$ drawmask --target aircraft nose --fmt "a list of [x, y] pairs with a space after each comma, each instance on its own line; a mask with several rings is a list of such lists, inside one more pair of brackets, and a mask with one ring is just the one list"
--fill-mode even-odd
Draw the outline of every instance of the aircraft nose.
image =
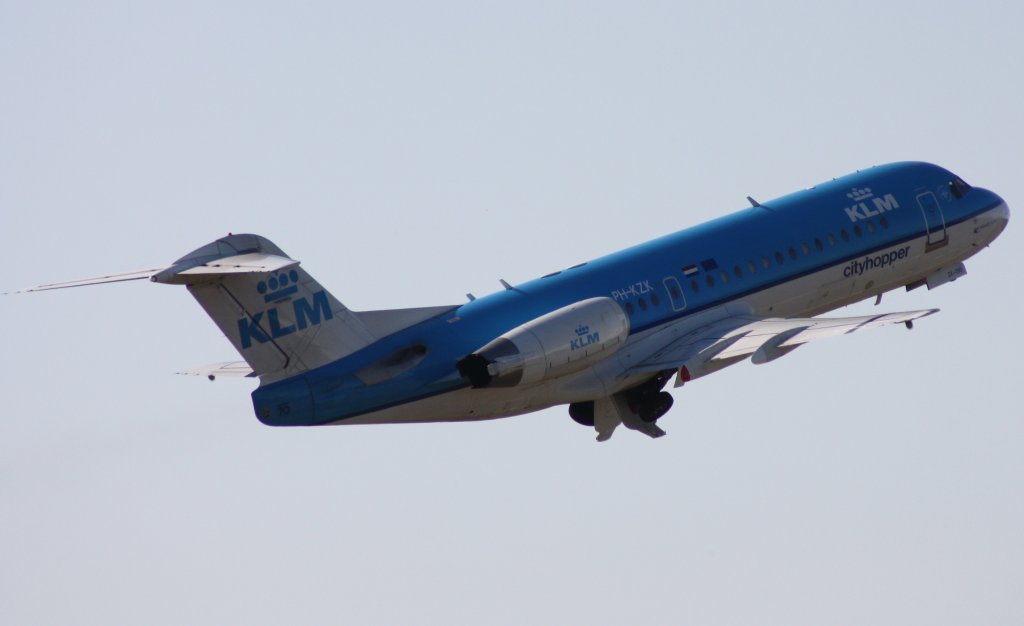
[[1002, 220], [1004, 227], [1008, 222], [1010, 214], [1009, 210], [1008, 205], [1005, 201], [1001, 201], [999, 205], [994, 209], [995, 217]]
[[991, 197], [992, 208], [988, 209], [980, 218], [978, 227], [974, 230], [977, 234], [984, 230], [988, 232], [988, 242], [994, 239], [1004, 230], [1008, 223], [1010, 213], [1008, 205], [1001, 197], [994, 193], [984, 189], [978, 190]]
[[992, 219], [999, 220], [1004, 228], [1008, 222], [1009, 218], [1009, 210], [1008, 205], [1005, 200], [993, 192], [986, 190], [992, 197], [993, 201], [996, 205], [988, 212]]

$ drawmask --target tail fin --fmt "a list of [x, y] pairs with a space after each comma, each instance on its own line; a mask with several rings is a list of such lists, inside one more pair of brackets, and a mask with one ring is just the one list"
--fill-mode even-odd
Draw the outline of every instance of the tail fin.
[[[382, 337], [457, 308], [450, 306], [356, 312], [346, 308], [293, 260], [270, 241], [258, 235], [232, 234], [204, 246], [175, 261], [171, 266], [35, 286], [18, 292], [30, 292], [147, 279], [153, 282], [185, 286], [219, 327], [256, 375], [265, 383], [284, 379], [321, 366], [353, 353]], [[232, 362], [226, 371], [223, 362], [213, 367], [189, 371], [213, 376], [247, 371]]]
[[184, 284], [263, 382], [286, 378], [328, 363], [354, 352], [374, 341], [374, 336], [360, 318], [344, 306], [294, 261], [270, 241], [258, 235], [230, 235], [198, 249], [176, 261], [173, 266], [152, 276], [154, 282]]

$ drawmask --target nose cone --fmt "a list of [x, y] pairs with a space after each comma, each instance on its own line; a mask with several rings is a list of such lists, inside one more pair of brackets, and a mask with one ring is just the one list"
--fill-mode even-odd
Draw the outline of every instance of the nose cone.
[[990, 206], [1002, 212], [1007, 219], [1009, 214], [1007, 204], [1004, 199], [994, 192], [987, 189], [975, 187], [974, 190], [982, 194], [985, 204]]
[[1005, 201], [1001, 201], [999, 205], [993, 210], [994, 216], [996, 219], [1000, 219], [1003, 223], [1004, 229], [1008, 222], [1010, 213], [1009, 210], [1008, 205]]
[[1001, 221], [1003, 229], [1008, 222], [1010, 213], [1008, 205], [1005, 200], [993, 192], [988, 192], [991, 194], [993, 201], [997, 205], [990, 212], [993, 218]]
[[985, 194], [987, 198], [991, 197], [988, 203], [993, 207], [980, 216], [979, 223], [975, 230], [976, 233], [984, 233], [987, 240], [990, 241], [994, 240], [1007, 226], [1010, 214], [1008, 204], [998, 195], [988, 190], [975, 188], [975, 190]]

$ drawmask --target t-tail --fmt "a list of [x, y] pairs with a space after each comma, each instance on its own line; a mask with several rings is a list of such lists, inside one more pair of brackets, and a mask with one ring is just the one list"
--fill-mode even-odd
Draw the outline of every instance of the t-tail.
[[151, 276], [154, 282], [184, 284], [256, 374], [265, 382], [286, 378], [332, 362], [372, 343], [375, 339], [364, 323], [277, 246], [262, 236], [244, 234], [228, 236], [198, 249], [176, 261], [174, 265]]
[[227, 364], [216, 373], [257, 375], [265, 383], [288, 378], [339, 359], [372, 343], [376, 338], [363, 320], [343, 305], [292, 259], [266, 238], [250, 234], [230, 234], [186, 255], [167, 267], [35, 287], [24, 291], [35, 291], [148, 278], [153, 282], [184, 285], [219, 327], [253, 372]]

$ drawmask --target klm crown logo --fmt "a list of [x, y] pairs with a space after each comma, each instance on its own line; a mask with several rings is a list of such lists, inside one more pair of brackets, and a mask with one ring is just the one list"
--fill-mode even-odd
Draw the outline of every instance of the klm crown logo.
[[258, 293], [264, 296], [264, 301], [268, 303], [283, 299], [296, 293], [298, 289], [298, 272], [294, 269], [288, 272], [285, 272], [272, 276], [266, 281], [260, 281], [256, 286]]
[[594, 344], [600, 343], [600, 339], [599, 332], [590, 333], [589, 326], [582, 324], [575, 329], [576, 338], [569, 340], [570, 351], [578, 350]]
[[900, 207], [899, 203], [893, 195], [888, 193], [876, 197], [871, 188], [867, 187], [860, 188], [854, 187], [846, 194], [847, 198], [853, 201], [853, 205], [842, 208], [850, 221], [855, 222], [868, 219], [896, 209]]
[[306, 291], [298, 297], [292, 297], [299, 293], [299, 273], [294, 269], [274, 274], [265, 280], [260, 280], [256, 285], [256, 291], [269, 306], [264, 310], [252, 312], [237, 320], [239, 342], [243, 350], [302, 331], [333, 319], [334, 315], [327, 293], [322, 289], [312, 293]]
[[858, 202], [873, 197], [872, 189], [868, 187], [860, 188], [853, 187], [851, 192], [846, 194], [848, 198], [856, 202]]

